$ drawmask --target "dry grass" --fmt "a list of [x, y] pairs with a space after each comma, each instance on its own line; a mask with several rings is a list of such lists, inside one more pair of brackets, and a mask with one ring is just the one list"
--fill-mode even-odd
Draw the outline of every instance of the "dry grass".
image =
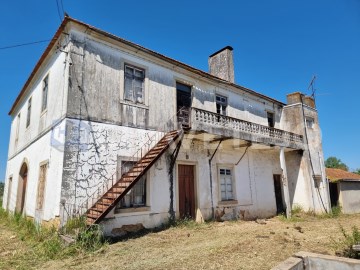
[[[170, 269], [269, 269], [298, 251], [307, 251], [325, 254], [335, 254], [335, 247], [334, 242], [342, 238], [340, 225], [349, 231], [353, 225], [360, 227], [360, 215], [353, 215], [349, 216], [343, 215], [335, 218], [323, 217], [322, 218], [305, 215], [296, 221], [285, 221], [278, 217], [267, 220], [265, 225], [250, 221], [242, 221], [219, 223], [194, 224], [190, 223], [155, 233], [151, 233], [135, 238], [130, 239], [110, 245], [104, 250], [62, 260], [49, 261], [45, 264], [34, 266], [39, 269]], [[7, 241], [3, 245], [3, 228], [0, 228], [0, 260], [6, 259], [9, 263], [13, 262], [7, 256], [11, 256], [11, 252], [29, 252], [28, 247], [22, 247], [18, 239], [8, 239], [9, 235], [5, 236]], [[9, 254], [3, 254], [9, 250]]]

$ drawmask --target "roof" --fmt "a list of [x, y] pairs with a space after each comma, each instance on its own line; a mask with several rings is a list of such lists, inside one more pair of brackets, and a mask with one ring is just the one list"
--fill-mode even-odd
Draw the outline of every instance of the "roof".
[[[171, 58], [151, 50], [129, 41], [104, 31], [85, 23], [70, 17], [66, 16], [65, 17], [52, 39], [38, 61], [30, 75], [16, 99], [9, 112], [9, 115], [11, 115], [25, 93], [32, 80], [35, 76], [37, 72], [55, 44], [57, 40], [69, 22], [72, 22], [100, 34], [115, 40], [139, 50], [154, 56], [165, 61], [189, 71], [214, 81], [220, 83], [236, 88], [254, 95], [267, 100], [278, 104], [282, 106], [287, 105], [280, 101], [259, 93], [255, 91], [250, 89], [227, 81], [208, 73]], [[229, 48], [233, 49], [229, 46], [224, 48]]]
[[348, 180], [353, 181], [360, 181], [360, 175], [358, 174], [352, 173], [341, 169], [331, 168], [326, 168], [326, 175], [330, 182], [344, 181]]

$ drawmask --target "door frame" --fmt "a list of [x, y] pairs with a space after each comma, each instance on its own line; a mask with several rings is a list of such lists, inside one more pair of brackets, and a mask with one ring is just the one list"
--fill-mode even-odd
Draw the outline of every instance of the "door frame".
[[282, 180], [283, 176], [283, 174], [279, 173], [273, 173], [272, 178], [273, 179], [274, 195], [275, 200], [276, 214], [278, 214], [282, 213], [278, 211], [278, 207], [276, 197], [275, 179], [275, 176], [279, 176], [280, 189], [281, 195], [281, 199], [283, 211], [286, 211], [286, 206], [284, 198], [284, 193]]
[[176, 161], [176, 172], [175, 170], [176, 178], [175, 176], [176, 181], [175, 185], [176, 191], [175, 190], [176, 202], [176, 206], [175, 210], [176, 216], [175, 214], [176, 219], [180, 219], [179, 204], [179, 173], [178, 166], [181, 165], [190, 165], [194, 167], [194, 199], [195, 215], [194, 220], [197, 220], [197, 212], [199, 204], [198, 201], [198, 197], [197, 193], [198, 187], [198, 164], [197, 162], [189, 161]]

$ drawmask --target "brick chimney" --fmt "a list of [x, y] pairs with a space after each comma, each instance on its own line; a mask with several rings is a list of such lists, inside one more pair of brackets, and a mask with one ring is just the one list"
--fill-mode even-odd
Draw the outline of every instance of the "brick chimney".
[[216, 52], [209, 56], [208, 62], [209, 66], [209, 73], [224, 80], [234, 83], [234, 74], [233, 53], [233, 49], [231, 46], [227, 46], [222, 49]]

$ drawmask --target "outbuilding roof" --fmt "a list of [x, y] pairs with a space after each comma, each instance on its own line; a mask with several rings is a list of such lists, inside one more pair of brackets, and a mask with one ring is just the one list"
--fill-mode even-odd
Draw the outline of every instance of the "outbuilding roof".
[[326, 175], [330, 182], [345, 181], [360, 181], [360, 175], [358, 174], [352, 173], [341, 169], [331, 168], [326, 168]]
[[122, 43], [154, 56], [158, 58], [187, 70], [196, 74], [214, 81], [220, 83], [236, 88], [254, 95], [267, 100], [278, 104], [281, 106], [287, 105], [282, 102], [262, 94], [250, 89], [227, 81], [208, 73], [166, 56], [119, 37], [104, 31], [85, 23], [75, 19], [66, 15], [63, 21], [57, 30], [54, 36], [41, 56], [29, 77], [16, 99], [9, 112], [9, 115], [11, 115], [20, 101], [37, 72], [55, 44], [57, 40], [69, 22], [71, 22], [85, 27], [88, 29], [106, 37], [111, 38]]

